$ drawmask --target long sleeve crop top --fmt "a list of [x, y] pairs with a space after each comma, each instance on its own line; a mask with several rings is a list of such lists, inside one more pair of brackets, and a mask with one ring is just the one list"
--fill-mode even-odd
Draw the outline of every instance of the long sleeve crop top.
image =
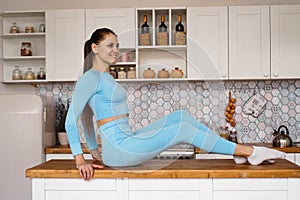
[[[82, 112], [86, 104], [88, 104], [92, 110], [96, 120], [99, 120], [110, 117], [128, 113], [128, 109], [126, 101], [127, 97], [127, 93], [121, 85], [117, 83], [109, 73], [105, 72], [100, 72], [94, 69], [90, 69], [79, 79], [75, 87], [71, 103], [68, 111], [65, 125], [69, 141], [73, 156], [80, 154], [82, 154], [82, 149], [80, 143], [79, 129], [78, 125], [78, 121]], [[95, 133], [92, 127], [92, 137], [87, 137], [87, 134], [85, 130], [83, 130], [86, 140], [89, 150], [96, 149], [98, 146], [95, 137]]]

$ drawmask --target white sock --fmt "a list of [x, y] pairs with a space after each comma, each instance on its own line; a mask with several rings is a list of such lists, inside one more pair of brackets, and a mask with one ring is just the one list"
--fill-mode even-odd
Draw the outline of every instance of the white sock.
[[264, 147], [262, 147], [252, 146], [254, 147], [253, 152], [248, 158], [249, 163], [252, 165], [258, 165], [262, 163], [263, 161], [267, 160], [280, 158], [283, 159], [285, 158], [285, 153], [280, 151]]
[[236, 164], [243, 164], [247, 163], [247, 158], [246, 157], [238, 156], [233, 156], [233, 159]]

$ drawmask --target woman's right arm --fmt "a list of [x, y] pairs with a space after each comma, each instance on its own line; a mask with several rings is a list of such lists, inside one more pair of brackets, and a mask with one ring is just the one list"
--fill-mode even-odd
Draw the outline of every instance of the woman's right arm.
[[99, 74], [91, 73], [85, 73], [77, 83], [75, 88], [70, 106], [68, 112], [65, 125], [72, 153], [75, 159], [76, 165], [82, 178], [89, 180], [93, 175], [93, 168], [97, 168], [101, 169], [104, 166], [92, 164], [85, 161], [82, 150], [80, 142], [79, 129], [77, 123], [84, 108], [89, 100], [95, 92], [98, 86], [100, 79]]

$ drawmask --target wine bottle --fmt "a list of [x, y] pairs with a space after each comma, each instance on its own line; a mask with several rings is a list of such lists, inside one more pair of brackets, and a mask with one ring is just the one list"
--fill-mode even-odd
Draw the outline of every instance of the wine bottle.
[[165, 17], [163, 14], [161, 17], [161, 24], [159, 26], [159, 32], [167, 32], [167, 25], [165, 23]]
[[149, 33], [149, 25], [147, 23], [147, 15], [144, 15], [144, 22], [141, 27], [141, 33]]
[[181, 22], [181, 14], [179, 14], [178, 17], [178, 22], [175, 28], [176, 32], [184, 32], [184, 27], [182, 23]]

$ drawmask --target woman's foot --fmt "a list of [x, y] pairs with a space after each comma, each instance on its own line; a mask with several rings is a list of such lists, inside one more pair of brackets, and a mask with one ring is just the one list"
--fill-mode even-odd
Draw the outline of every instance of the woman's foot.
[[233, 156], [233, 161], [234, 159], [235, 164], [246, 164], [248, 160], [247, 159], [246, 157], [238, 156]]
[[280, 151], [264, 147], [261, 147], [253, 146], [253, 153], [247, 158], [248, 162], [252, 165], [258, 165], [265, 161], [267, 161], [270, 163], [274, 163], [274, 160], [272, 159], [282, 158], [280, 159], [285, 159], [285, 153]]

